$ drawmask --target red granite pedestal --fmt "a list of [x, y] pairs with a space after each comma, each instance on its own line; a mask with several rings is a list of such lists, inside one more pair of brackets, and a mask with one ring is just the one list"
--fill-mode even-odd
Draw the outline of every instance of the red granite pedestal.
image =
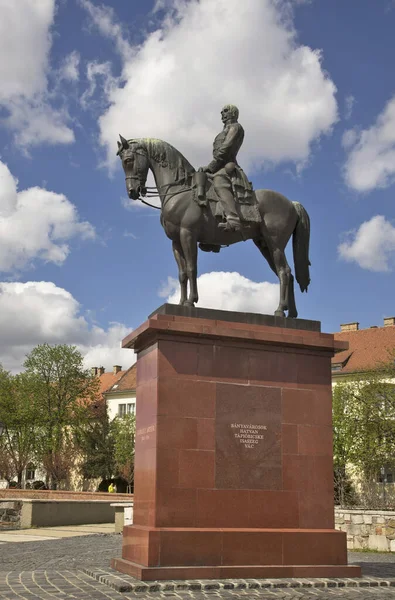
[[165, 305], [162, 311], [194, 315], [156, 314], [123, 341], [123, 346], [137, 351], [137, 423], [135, 475], [134, 525], [124, 527], [122, 559], [112, 559], [113, 568], [142, 580], [285, 577], [357, 577], [361, 575], [360, 567], [347, 565], [346, 534], [334, 529], [334, 520], [330, 359], [336, 350], [345, 349], [332, 335], [320, 333], [316, 322], [263, 317], [255, 321], [244, 314], [231, 313], [233, 322], [226, 312], [190, 310]]

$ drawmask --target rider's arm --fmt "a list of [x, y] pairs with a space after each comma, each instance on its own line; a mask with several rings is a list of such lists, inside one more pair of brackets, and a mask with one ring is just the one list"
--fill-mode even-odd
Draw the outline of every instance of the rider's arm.
[[237, 122], [230, 125], [230, 126], [225, 139], [220, 148], [216, 149], [213, 153], [214, 159], [208, 166], [210, 172], [214, 173], [225, 166], [229, 160], [229, 150], [231, 150], [235, 141], [236, 141], [239, 131], [240, 126]]

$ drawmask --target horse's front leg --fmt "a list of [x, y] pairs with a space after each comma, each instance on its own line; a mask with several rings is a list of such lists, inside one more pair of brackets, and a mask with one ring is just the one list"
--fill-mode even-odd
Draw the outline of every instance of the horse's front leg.
[[184, 304], [192, 306], [198, 301], [197, 278], [197, 260], [198, 252], [196, 235], [195, 235], [189, 230], [185, 228], [180, 228], [180, 237], [181, 245], [186, 264], [186, 271], [189, 284], [189, 298]]
[[181, 294], [179, 304], [184, 305], [187, 301], [187, 287], [188, 279], [186, 269], [186, 263], [182, 248], [180, 241], [174, 241], [173, 239], [172, 245], [173, 249], [173, 253], [178, 266], [179, 274], [179, 279]]

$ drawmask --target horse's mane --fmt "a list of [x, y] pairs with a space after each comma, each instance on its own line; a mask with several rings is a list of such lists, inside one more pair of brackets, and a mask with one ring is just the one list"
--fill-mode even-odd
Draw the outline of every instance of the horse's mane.
[[179, 151], [170, 144], [159, 139], [151, 138], [140, 138], [136, 139], [128, 140], [129, 143], [136, 143], [146, 148], [148, 155], [158, 163], [164, 165], [166, 164], [170, 170], [174, 171], [176, 179], [180, 179], [186, 175], [189, 175], [195, 173], [195, 169]]

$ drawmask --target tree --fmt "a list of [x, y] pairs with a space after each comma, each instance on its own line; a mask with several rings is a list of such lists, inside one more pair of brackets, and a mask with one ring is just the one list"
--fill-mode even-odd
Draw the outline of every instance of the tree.
[[[335, 473], [337, 468], [338, 472], [346, 474], [346, 464], [353, 464], [359, 471], [365, 491], [374, 489], [377, 497], [377, 479], [382, 467], [395, 464], [395, 386], [392, 382], [395, 375], [395, 370], [392, 361], [378, 369], [356, 376], [336, 385], [334, 392], [333, 404]], [[374, 499], [370, 494], [369, 502], [379, 503], [379, 498]]]
[[99, 382], [96, 377], [92, 376], [89, 370], [84, 369], [82, 356], [75, 346], [42, 344], [36, 347], [28, 356], [24, 364], [27, 375], [31, 377], [34, 382], [34, 404], [39, 420], [39, 431], [37, 449], [38, 456], [47, 471], [47, 477], [52, 489], [56, 489], [60, 481], [66, 479], [77, 455], [77, 450], [74, 440], [76, 431], [83, 428], [89, 420], [91, 413], [90, 408], [97, 398]]
[[114, 437], [112, 429], [109, 422], [107, 411], [98, 418], [87, 423], [85, 427], [77, 433], [77, 441], [78, 447], [82, 455], [82, 462], [80, 467], [83, 477], [88, 479], [95, 478], [110, 479], [115, 471], [114, 452]]
[[344, 506], [352, 504], [355, 499], [354, 493], [347, 468], [351, 463], [353, 456], [354, 425], [348, 413], [350, 400], [350, 395], [353, 391], [352, 387], [350, 388], [342, 382], [334, 387], [332, 408], [333, 412], [333, 443], [335, 503]]
[[135, 444], [135, 416], [131, 414], [128, 414], [121, 417], [117, 417], [113, 420], [112, 425], [114, 435], [115, 453], [114, 455], [116, 468], [120, 476], [125, 479], [128, 485], [128, 493], [130, 493], [134, 479], [134, 466]]
[[13, 375], [5, 371], [0, 366], [0, 420], [3, 424], [4, 430], [0, 440], [0, 469], [9, 481], [16, 476], [20, 487], [23, 479], [23, 473], [26, 467], [34, 458], [36, 446], [36, 440], [37, 414], [32, 400], [35, 386], [34, 378], [24, 373]]

